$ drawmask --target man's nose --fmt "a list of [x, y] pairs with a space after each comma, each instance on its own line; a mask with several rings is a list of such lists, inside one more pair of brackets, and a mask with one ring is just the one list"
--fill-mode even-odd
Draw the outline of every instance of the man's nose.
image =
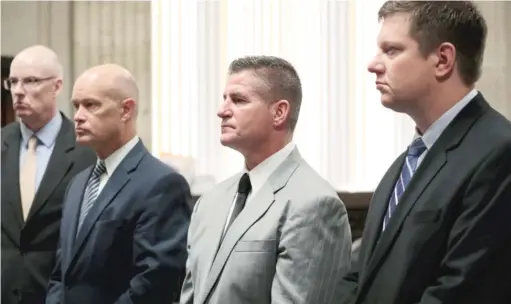
[[217, 116], [221, 118], [224, 118], [230, 116], [230, 111], [228, 107], [226, 102], [223, 102], [220, 106], [217, 112]]
[[384, 68], [383, 64], [375, 58], [373, 58], [369, 63], [367, 67], [368, 71], [371, 73], [380, 74], [383, 72]]
[[76, 110], [76, 111], [73, 118], [75, 122], [83, 122], [84, 119], [82, 107], [78, 107]]
[[24, 95], [25, 92], [24, 91], [23, 86], [21, 82], [17, 82], [13, 84], [11, 84], [10, 89], [13, 94], [18, 95]]

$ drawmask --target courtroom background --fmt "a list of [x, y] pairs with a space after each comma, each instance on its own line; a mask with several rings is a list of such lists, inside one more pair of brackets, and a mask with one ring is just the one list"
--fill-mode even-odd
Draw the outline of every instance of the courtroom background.
[[[230, 61], [239, 56], [261, 54], [282, 56], [294, 63], [301, 77], [304, 91], [304, 103], [294, 139], [306, 160], [336, 188], [349, 209], [355, 238], [359, 236], [371, 192], [391, 162], [409, 143], [413, 134], [413, 124], [408, 118], [391, 112], [381, 107], [373, 78], [364, 68], [376, 49], [375, 38], [378, 31], [377, 12], [383, 0], [365, 1], [313, 0], [297, 2], [286, 0], [265, 1], [259, 0], [175, 0], [162, 1], [1, 1], [1, 34], [2, 80], [8, 76], [10, 60], [20, 50], [33, 44], [45, 44], [56, 51], [64, 68], [64, 90], [58, 100], [59, 108], [70, 117], [73, 113], [69, 100], [74, 80], [86, 68], [100, 63], [113, 62], [126, 66], [137, 78], [141, 94], [138, 131], [141, 138], [154, 154], [182, 170], [192, 186], [192, 191], [197, 196], [224, 178], [241, 169], [242, 156], [219, 145], [219, 122], [215, 111], [221, 100], [226, 69]], [[511, 1], [477, 1], [487, 21], [489, 30], [482, 78], [476, 85], [494, 107], [510, 119], [511, 115], [511, 35]], [[2, 126], [14, 119], [9, 93], [3, 90], [1, 102]]]

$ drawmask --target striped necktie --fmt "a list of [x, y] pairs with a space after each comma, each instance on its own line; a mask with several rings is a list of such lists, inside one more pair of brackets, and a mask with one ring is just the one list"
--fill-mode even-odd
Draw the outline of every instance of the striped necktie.
[[106, 167], [104, 161], [100, 160], [96, 165], [93, 171], [87, 184], [83, 201], [81, 207], [78, 226], [77, 233], [79, 232], [85, 218], [90, 210], [93, 206], [98, 196], [99, 192], [100, 179], [101, 175], [106, 172]]
[[391, 196], [386, 213], [385, 214], [383, 224], [383, 231], [386, 228], [394, 211], [396, 210], [399, 200], [404, 192], [406, 188], [417, 168], [418, 160], [422, 153], [427, 149], [422, 139], [419, 137], [412, 142], [407, 152], [407, 155], [405, 159], [400, 176], [395, 185], [394, 190]]

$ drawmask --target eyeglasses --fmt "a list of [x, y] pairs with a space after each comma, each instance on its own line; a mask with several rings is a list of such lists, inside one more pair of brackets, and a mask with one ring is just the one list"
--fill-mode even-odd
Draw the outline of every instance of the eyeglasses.
[[4, 87], [6, 90], [10, 90], [20, 83], [21, 83], [23, 89], [30, 91], [36, 88], [42, 83], [46, 81], [53, 79], [57, 77], [52, 76], [50, 77], [42, 78], [32, 77], [28, 77], [20, 79], [16, 78], [11, 78], [5, 79], [3, 83]]

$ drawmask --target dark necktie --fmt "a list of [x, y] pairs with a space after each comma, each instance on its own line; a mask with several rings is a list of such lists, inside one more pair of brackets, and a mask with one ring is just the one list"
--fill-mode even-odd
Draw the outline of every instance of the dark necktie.
[[84, 196], [84, 201], [82, 202], [78, 225], [77, 234], [80, 230], [85, 218], [94, 204], [98, 196], [100, 181], [100, 176], [106, 172], [106, 167], [104, 161], [100, 160], [96, 165], [91, 175], [86, 188]]
[[390, 199], [387, 210], [384, 217], [383, 230], [386, 228], [394, 211], [395, 211], [398, 205], [399, 199], [400, 199], [417, 168], [418, 159], [427, 148], [421, 138], [419, 137], [411, 144], [407, 152], [407, 155], [404, 162], [400, 176], [397, 181], [393, 192]]
[[225, 230], [226, 231], [234, 221], [236, 218], [240, 213], [244, 207], [249, 193], [250, 192], [252, 187], [248, 173], [245, 173], [241, 178], [238, 185], [238, 191], [236, 197], [235, 204], [228, 224]]

